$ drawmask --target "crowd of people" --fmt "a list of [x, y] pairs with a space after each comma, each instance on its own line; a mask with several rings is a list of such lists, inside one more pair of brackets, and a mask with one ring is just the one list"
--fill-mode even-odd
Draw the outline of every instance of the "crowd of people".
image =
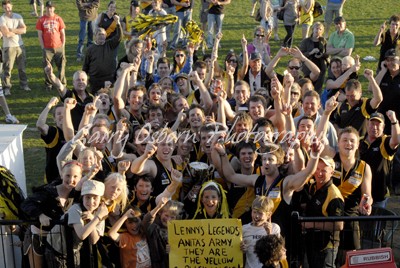
[[[314, 21], [315, 0], [253, 0], [249, 15], [261, 17], [251, 42], [243, 35], [240, 40], [241, 54], [230, 51], [224, 56], [219, 53], [225, 7], [231, 0], [202, 0], [200, 19], [208, 54], [198, 44], [190, 42], [182, 28], [192, 17], [194, 0], [131, 0], [129, 14], [122, 18], [116, 13], [116, 1], [110, 1], [105, 12], [99, 12], [100, 2], [96, 0], [76, 0], [80, 21], [76, 60], [82, 63], [82, 69], [74, 73], [72, 86], [68, 89], [65, 74], [65, 24], [56, 12], [54, 2], [32, 1], [34, 15], [38, 14], [36, 4], [42, 8], [36, 26], [43, 55], [43, 66], [46, 90], [56, 89], [59, 96], [51, 98], [39, 116], [36, 125], [46, 146], [45, 185], [36, 188], [21, 205], [26, 217], [38, 221], [26, 230], [23, 248], [31, 267], [68, 267], [71, 255], [76, 268], [92, 265], [107, 267], [169, 267], [168, 221], [183, 219], [242, 219], [243, 239], [240, 248], [245, 256], [244, 267], [333, 267], [343, 265], [347, 251], [361, 248], [359, 224], [338, 222], [307, 222], [298, 227], [298, 236], [291, 235], [290, 216], [293, 210], [301, 215], [322, 217], [370, 215], [374, 206], [385, 208], [391, 192], [397, 189], [399, 182], [392, 174], [399, 167], [400, 157], [396, 153], [400, 138], [399, 114], [400, 80], [400, 62], [398, 52], [400, 17], [393, 14], [380, 28], [372, 44], [381, 48], [377, 73], [369, 69], [362, 70], [359, 57], [353, 53], [355, 46], [354, 34], [347, 28], [343, 9], [346, 0], [327, 0], [324, 23]], [[21, 36], [27, 31], [22, 16], [13, 12], [11, 0], [3, 0], [4, 13], [0, 18], [0, 30], [3, 37], [3, 66], [0, 102], [9, 123], [19, 122], [8, 110], [5, 95], [11, 94], [11, 71], [17, 62], [21, 89], [30, 90], [25, 70], [26, 55]], [[156, 16], [171, 14], [178, 16], [175, 24], [162, 26], [142, 39], [133, 23], [140, 13]], [[271, 52], [270, 37], [279, 43], [278, 26], [283, 24], [287, 33], [278, 51]], [[367, 80], [371, 97], [364, 97], [359, 78], [362, 74]], [[292, 43], [295, 26], [302, 28], [302, 41], [297, 44]], [[283, 73], [277, 73], [277, 65], [283, 58], [290, 58]], [[125, 56], [118, 60], [118, 48], [124, 39]], [[72, 251], [67, 253], [60, 243], [61, 233]], [[54, 118], [55, 124], [47, 123], [50, 111]], [[173, 51], [173, 59], [167, 58], [167, 48]], [[60, 229], [59, 221], [67, 222], [65, 229]], [[52, 63], [57, 67], [58, 75], [54, 74]], [[335, 30], [328, 34], [333, 22]]]

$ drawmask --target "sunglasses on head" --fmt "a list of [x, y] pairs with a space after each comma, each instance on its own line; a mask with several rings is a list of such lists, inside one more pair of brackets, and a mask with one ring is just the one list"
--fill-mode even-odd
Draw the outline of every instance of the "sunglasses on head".
[[299, 70], [300, 68], [300, 66], [289, 66], [288, 68], [292, 70], [294, 69]]
[[184, 57], [186, 55], [182, 54], [176, 54], [175, 57]]

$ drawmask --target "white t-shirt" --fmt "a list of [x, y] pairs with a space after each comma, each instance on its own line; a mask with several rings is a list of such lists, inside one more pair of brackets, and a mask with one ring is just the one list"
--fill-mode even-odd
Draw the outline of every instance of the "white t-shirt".
[[[7, 16], [4, 13], [0, 18], [0, 27], [4, 26], [8, 27], [9, 30], [14, 29], [16, 29], [23, 25], [25, 25], [22, 16], [16, 13], [12, 13], [12, 17], [11, 18]], [[23, 45], [23, 43], [21, 35], [15, 35], [11, 37], [7, 37], [3, 36], [3, 46], [4, 48], [11, 47], [18, 47]]]
[[[75, 224], [80, 223], [83, 225], [85, 225], [82, 219], [82, 212], [81, 205], [79, 204], [73, 204], [69, 209], [67, 213], [68, 213], [68, 225], [72, 226]], [[96, 228], [99, 235], [102, 236], [104, 235], [105, 227], [105, 221], [101, 221], [97, 224]]]
[[[245, 268], [262, 268], [263, 264], [260, 263], [258, 258], [256, 254], [254, 252], [254, 248], [256, 243], [259, 239], [267, 234], [264, 227], [262, 226], [258, 227], [254, 226], [250, 223], [242, 226], [242, 231], [243, 241], [247, 246], [248, 244], [248, 249], [246, 253], [246, 259]], [[280, 230], [281, 232], [279, 225], [275, 223], [272, 223], [272, 227], [271, 234], [280, 235]]]

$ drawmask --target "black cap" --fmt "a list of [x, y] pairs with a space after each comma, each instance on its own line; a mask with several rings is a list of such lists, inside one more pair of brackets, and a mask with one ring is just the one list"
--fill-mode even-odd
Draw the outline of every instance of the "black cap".
[[261, 60], [261, 56], [260, 53], [256, 52], [254, 52], [250, 54], [250, 60]]
[[396, 53], [395, 49], [392, 48], [392, 49], [387, 50], [385, 53], [385, 58], [392, 57], [396, 57]]
[[334, 24], [339, 24], [337, 23], [345, 22], [345, 19], [341, 16], [337, 17], [334, 19]]
[[378, 113], [380, 112], [375, 112], [371, 114], [369, 119], [370, 121], [373, 120], [377, 120], [381, 122], [381, 123], [385, 123], [385, 119], [383, 115], [384, 114]]
[[45, 6], [48, 7], [55, 7], [55, 5], [51, 2], [53, 1], [47, 1]]
[[138, 7], [139, 7], [139, 2], [136, 0], [132, 0], [131, 2], [131, 6]]

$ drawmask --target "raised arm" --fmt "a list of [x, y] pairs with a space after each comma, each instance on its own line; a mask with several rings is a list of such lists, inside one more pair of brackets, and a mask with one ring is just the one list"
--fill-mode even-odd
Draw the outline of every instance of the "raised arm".
[[383, 100], [383, 96], [380, 88], [375, 79], [373, 75], [373, 71], [369, 69], [365, 69], [364, 71], [364, 75], [367, 79], [369, 82], [369, 87], [372, 91], [373, 94], [370, 104], [373, 109], [377, 109], [380, 104]]
[[192, 71], [189, 75], [189, 80], [192, 81], [198, 85], [202, 102], [203, 107], [205, 111], [209, 111], [212, 108], [213, 102], [209, 93], [205, 85], [201, 80], [197, 72], [198, 71]]
[[[242, 80], [247, 72], [248, 70], [249, 61], [247, 47], [248, 42], [247, 41], [244, 34], [243, 35], [241, 40], [242, 50], [242, 56], [243, 60], [241, 68], [239, 69], [238, 76], [238, 80]], [[233, 96], [233, 93], [232, 94]]]
[[347, 81], [351, 74], [358, 71], [360, 68], [361, 64], [358, 62], [356, 62], [356, 64], [352, 66], [344, 73], [335, 80], [328, 80], [326, 83], [326, 89], [335, 89], [340, 87], [343, 83]]
[[384, 35], [386, 28], [386, 21], [384, 21], [380, 27], [380, 28], [377, 34], [374, 39], [374, 43], [373, 41], [374, 46], [377, 46], [381, 44], [382, 40], [382, 36]]
[[154, 161], [150, 160], [149, 158], [156, 152], [157, 148], [157, 147], [153, 142], [149, 142], [146, 146], [144, 154], [132, 161], [131, 168], [131, 172], [138, 175], [144, 175], [148, 174], [152, 177], [156, 177], [156, 167]]
[[37, 129], [40, 131], [41, 135], [46, 136], [48, 133], [49, 126], [46, 123], [49, 111], [51, 110], [51, 108], [57, 105], [59, 101], [57, 97], [52, 97], [40, 114], [36, 124]]
[[108, 210], [105, 204], [103, 203], [102, 203], [97, 210], [94, 216], [88, 224], [84, 225], [81, 223], [74, 224], [73, 227], [79, 239], [83, 240], [93, 233], [94, 233], [94, 236], [92, 236], [92, 241], [90, 241], [94, 244], [98, 241], [99, 237], [97, 233], [96, 226], [100, 223], [102, 219], [108, 215]]
[[390, 110], [389, 109], [386, 113], [386, 114], [389, 119], [391, 123], [391, 136], [389, 146], [390, 144], [391, 149], [395, 150], [400, 142], [400, 129], [398, 120], [394, 111]]
[[117, 242], [119, 241], [120, 235], [118, 232], [123, 225], [124, 223], [129, 217], [136, 216], [134, 210], [130, 209], [129, 209], [119, 218], [109, 230], [108, 232], [108, 236], [113, 240]]
[[74, 129], [72, 121], [71, 110], [74, 109], [77, 103], [78, 102], [74, 99], [72, 98], [68, 98], [64, 100], [64, 104], [65, 112], [63, 119], [63, 132], [65, 140], [68, 141], [72, 139], [74, 135]]
[[281, 57], [285, 56], [289, 54], [290, 48], [285, 47], [281, 47], [277, 53], [276, 55], [264, 69], [265, 72], [271, 79], [276, 76], [274, 70], [279, 62], [281, 58]]
[[68, 89], [64, 86], [60, 80], [54, 75], [52, 66], [50, 62], [47, 62], [47, 64], [44, 70], [45, 73], [48, 77], [53, 86], [55, 86], [57, 89], [61, 98], [63, 98], [67, 92]]
[[341, 92], [337, 92], [336, 94], [329, 99], [327, 101], [325, 105], [325, 109], [318, 124], [316, 132], [316, 136], [321, 140], [325, 139], [329, 123], [329, 118], [333, 111], [337, 108], [338, 104], [337, 99], [340, 93]]
[[317, 65], [313, 63], [313, 62], [303, 55], [303, 54], [298, 47], [294, 47], [290, 49], [290, 54], [291, 54], [296, 58], [297, 58], [303, 62], [310, 71], [310, 78], [312, 81], [316, 81], [318, 79], [320, 72], [320, 70]]
[[171, 172], [171, 184], [168, 185], [163, 192], [156, 197], [156, 204], [158, 204], [162, 199], [163, 198], [171, 199], [175, 193], [176, 191], [182, 183], [182, 173], [175, 169], [172, 169]]

